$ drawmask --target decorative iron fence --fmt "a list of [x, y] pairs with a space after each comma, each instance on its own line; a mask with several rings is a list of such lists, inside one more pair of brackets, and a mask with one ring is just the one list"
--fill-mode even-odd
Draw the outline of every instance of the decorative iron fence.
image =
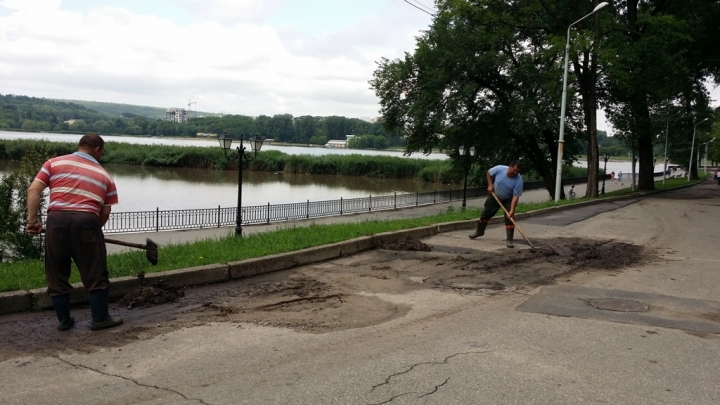
[[[346, 199], [319, 201], [309, 201], [286, 204], [272, 204], [242, 207], [242, 225], [263, 224], [321, 217], [387, 210], [462, 200], [463, 189], [442, 191], [407, 193]], [[217, 208], [176, 210], [161, 210], [137, 212], [124, 212], [112, 213], [104, 227], [104, 233], [155, 232], [170, 230], [197, 229], [236, 225], [237, 207], [217, 207]], [[487, 189], [467, 188], [467, 199], [477, 198], [487, 194]]]
[[[271, 223], [330, 216], [387, 210], [455, 201], [462, 201], [463, 189], [452, 190], [395, 194], [346, 199], [319, 201], [310, 201], [286, 204], [272, 204], [242, 207], [242, 225]], [[175, 210], [162, 210], [135, 212], [123, 212], [111, 213], [109, 219], [103, 229], [106, 234], [118, 233], [151, 232], [231, 226], [236, 224], [237, 207], [218, 208]], [[467, 188], [467, 198], [472, 199], [487, 196], [486, 188]], [[545, 187], [544, 182], [526, 182], [523, 190], [541, 189]], [[585, 183], [587, 178], [577, 178], [563, 179], [563, 185]]]

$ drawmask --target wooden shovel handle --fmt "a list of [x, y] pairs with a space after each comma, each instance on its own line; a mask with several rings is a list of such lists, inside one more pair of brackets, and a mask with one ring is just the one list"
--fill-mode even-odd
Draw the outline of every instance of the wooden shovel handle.
[[510, 220], [513, 224], [518, 230], [523, 237], [530, 246], [530, 247], [534, 249], [533, 245], [515, 221], [509, 214], [505, 207], [503, 206], [501, 202], [495, 194], [494, 192], [491, 192], [491, 194], [497, 202], [498, 204], [502, 209], [505, 214]]

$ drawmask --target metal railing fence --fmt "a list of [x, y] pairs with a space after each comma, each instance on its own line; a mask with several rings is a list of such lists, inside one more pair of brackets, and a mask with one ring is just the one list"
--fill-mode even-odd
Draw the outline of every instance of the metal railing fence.
[[[455, 201], [461, 201], [463, 197], [463, 189], [452, 190], [395, 194], [346, 199], [319, 201], [312, 201], [284, 204], [272, 204], [242, 207], [242, 225], [262, 224], [340, 215], [387, 210]], [[162, 210], [134, 212], [112, 212], [102, 231], [107, 234], [117, 233], [150, 232], [230, 226], [235, 225], [237, 207], [216, 207], [218, 208], [173, 210]], [[486, 196], [488, 191], [484, 188], [467, 188], [467, 198], [472, 199]], [[544, 182], [525, 182], [524, 190], [544, 188]], [[583, 183], [586, 178], [563, 179], [563, 185]]]
[[[242, 207], [242, 225], [262, 224], [340, 215], [387, 210], [462, 200], [463, 189], [442, 191], [406, 193], [355, 198], [320, 201], [312, 201], [284, 204], [272, 204]], [[175, 210], [162, 210], [135, 212], [113, 212], [104, 227], [104, 233], [155, 232], [171, 230], [196, 229], [236, 225], [237, 207], [221, 207], [216, 208]], [[472, 199], [488, 194], [485, 188], [467, 188], [467, 198]]]

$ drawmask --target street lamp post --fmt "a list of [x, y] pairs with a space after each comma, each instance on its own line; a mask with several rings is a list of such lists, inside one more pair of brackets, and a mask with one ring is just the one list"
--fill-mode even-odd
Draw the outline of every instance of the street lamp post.
[[653, 162], [653, 175], [655, 172], [654, 173], [657, 163], [656, 163], [657, 161], [657, 157], [654, 157]]
[[709, 118], [706, 118], [701, 121], [695, 124], [694, 125], [693, 135], [691, 147], [691, 153], [688, 168], [687, 178], [689, 182], [690, 180], [691, 168], [694, 149], [694, 144], [696, 132], [696, 127], [700, 124], [708, 119]]
[[463, 189], [463, 198], [462, 207], [465, 208], [466, 206], [467, 181], [469, 170], [469, 157], [474, 156], [475, 152], [475, 147], [466, 148], [463, 146], [459, 146], [458, 151], [460, 156], [464, 156], [465, 162], [464, 188]]
[[714, 138], [707, 142], [705, 142], [705, 161], [704, 170], [706, 177], [707, 175], [707, 167], [708, 153], [708, 149], [709, 143], [711, 143], [716, 139]]
[[566, 111], [567, 83], [568, 76], [570, 33], [570, 28], [574, 25], [597, 12], [604, 7], [608, 5], [608, 2], [602, 2], [595, 7], [593, 11], [568, 26], [565, 53], [564, 66], [563, 89], [561, 107], [560, 125], [559, 129], [558, 152], [555, 191], [555, 202], [559, 202], [561, 187], [562, 163], [564, 144], [565, 115]]
[[666, 180], [667, 174], [667, 170], [668, 160], [667, 153], [668, 141], [669, 127], [669, 123], [670, 119], [680, 114], [682, 112], [678, 112], [678, 113], [671, 116], [666, 120], [666, 129], [665, 140], [664, 161], [663, 181], [663, 185], [664, 185]]
[[605, 179], [607, 175], [606, 171], [607, 163], [610, 157], [609, 153], [606, 152], [603, 157], [604, 163], [604, 167], [603, 178], [601, 194], [605, 195]]
[[262, 146], [263, 140], [258, 136], [252, 137], [248, 140], [252, 152], [251, 156], [245, 153], [246, 149], [243, 142], [244, 142], [243, 136], [240, 136], [240, 145], [236, 147], [236, 152], [231, 153], [228, 156], [228, 150], [230, 150], [232, 145], [233, 139], [232, 137], [228, 137], [225, 131], [222, 136], [218, 137], [219, 142], [226, 158], [231, 161], [238, 160], [238, 192], [237, 209], [235, 233], [236, 236], [242, 236], [242, 177], [243, 161], [251, 161], [255, 159]]

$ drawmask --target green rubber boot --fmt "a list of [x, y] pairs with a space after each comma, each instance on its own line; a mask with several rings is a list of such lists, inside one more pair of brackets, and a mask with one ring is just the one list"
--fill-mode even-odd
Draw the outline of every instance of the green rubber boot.
[[75, 322], [74, 318], [70, 314], [70, 293], [51, 297], [56, 314], [59, 321], [57, 328], [60, 331], [64, 331], [68, 330], [73, 326]]
[[506, 242], [506, 247], [509, 248], [514, 248], [513, 237], [514, 239], [514, 228], [510, 229], [506, 229], [506, 233], [507, 237]]
[[476, 238], [484, 235], [487, 224], [487, 223], [480, 220], [478, 220], [476, 232], [470, 235], [469, 236], [470, 239], [474, 239]]
[[91, 330], [101, 330], [121, 325], [124, 321], [120, 318], [112, 318], [109, 314], [108, 308], [109, 306], [109, 292], [108, 288], [103, 290], [94, 290], [89, 292], [90, 304], [92, 320], [91, 326]]

